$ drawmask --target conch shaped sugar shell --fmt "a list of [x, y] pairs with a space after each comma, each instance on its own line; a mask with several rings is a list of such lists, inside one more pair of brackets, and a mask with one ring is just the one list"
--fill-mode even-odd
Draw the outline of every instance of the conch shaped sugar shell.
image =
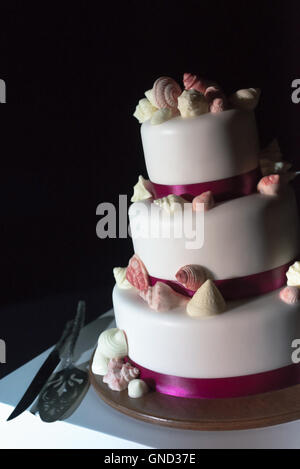
[[149, 286], [149, 279], [147, 270], [140, 258], [135, 254], [130, 260], [127, 269], [126, 273], [126, 277], [130, 284], [139, 290], [143, 291], [147, 291]]
[[264, 176], [259, 182], [257, 186], [257, 190], [262, 194], [273, 196], [278, 194], [280, 190], [281, 186], [281, 179], [280, 175], [276, 174], [271, 174], [273, 175]]
[[190, 301], [188, 302], [186, 310], [188, 314], [193, 317], [207, 317], [216, 315], [221, 313], [225, 311], [226, 305], [225, 301], [220, 292], [212, 280], [208, 279], [196, 292]]
[[171, 194], [167, 196], [162, 198], [156, 199], [153, 201], [155, 205], [157, 205], [169, 213], [173, 213], [177, 210], [181, 210], [186, 200], [180, 196], [174, 195], [175, 194]]
[[209, 104], [207, 100], [203, 94], [194, 89], [184, 90], [178, 98], [178, 110], [180, 111], [181, 117], [185, 118], [197, 116], [201, 115], [209, 111]]
[[114, 277], [116, 281], [117, 286], [121, 289], [125, 289], [124, 290], [133, 288], [126, 278], [126, 272], [127, 268], [125, 267], [115, 267], [113, 270]]
[[149, 388], [146, 382], [140, 379], [132, 379], [128, 384], [128, 396], [131, 398], [139, 398], [148, 393], [149, 392]]
[[300, 287], [300, 262], [298, 261], [297, 261], [292, 265], [290, 266], [286, 274], [287, 280], [287, 285], [290, 286], [295, 286]]
[[106, 330], [100, 334], [98, 341], [98, 346], [99, 352], [103, 354], [103, 356], [110, 359], [115, 358], [122, 358], [127, 356], [128, 350], [127, 342], [126, 337], [124, 331], [117, 328], [112, 328]]
[[139, 375], [139, 369], [133, 366], [129, 363], [127, 363], [122, 366], [121, 373], [120, 372], [121, 377], [129, 383], [131, 380], [136, 379]]
[[138, 202], [144, 200], [146, 200], [153, 197], [153, 195], [151, 192], [151, 183], [150, 181], [145, 179], [140, 175], [137, 183], [134, 187], [134, 192], [132, 197], [131, 198], [131, 202]]
[[203, 205], [203, 211], [207, 211], [213, 208], [215, 204], [213, 194], [211, 191], [206, 191], [199, 195], [194, 198], [192, 202], [192, 210], [195, 211], [202, 211], [202, 203]]
[[109, 358], [105, 357], [101, 351], [99, 347], [97, 347], [93, 358], [92, 367], [92, 372], [95, 374], [104, 376], [108, 371], [108, 366]]
[[214, 82], [210, 82], [204, 79], [200, 78], [196, 75], [194, 75], [190, 73], [184, 73], [183, 80], [184, 86], [186, 90], [194, 89], [203, 94], [205, 94], [206, 89], [210, 86], [217, 86]]
[[280, 149], [277, 139], [275, 139], [271, 141], [271, 142], [268, 146], [261, 150], [259, 156], [260, 159], [265, 159], [270, 160], [274, 162], [279, 162], [283, 160], [283, 156]]
[[176, 274], [176, 278], [178, 282], [188, 289], [194, 291], [198, 290], [201, 286], [206, 280], [207, 276], [205, 271], [202, 266], [198, 265], [186, 265], [178, 270]]
[[287, 286], [281, 290], [279, 295], [281, 300], [288, 304], [295, 304], [299, 302], [300, 300], [300, 288], [299, 288], [295, 286]]
[[166, 108], [177, 108], [177, 104], [178, 98], [182, 91], [178, 83], [174, 80], [172, 78], [163, 76], [163, 77], [158, 78], [155, 82], [153, 86], [153, 94], [156, 105], [159, 109]]
[[186, 304], [189, 298], [176, 292], [168, 285], [162, 282], [157, 282], [153, 287], [149, 287], [147, 292], [140, 292], [140, 296], [147, 302], [149, 307], [154, 310], [159, 312], [168, 311], [172, 309]]
[[254, 110], [258, 103], [260, 96], [261, 92], [260, 89], [256, 88], [251, 88], [247, 89], [243, 89], [239, 90], [233, 94], [229, 97], [229, 100], [233, 107], [237, 108], [238, 109], [249, 111]]

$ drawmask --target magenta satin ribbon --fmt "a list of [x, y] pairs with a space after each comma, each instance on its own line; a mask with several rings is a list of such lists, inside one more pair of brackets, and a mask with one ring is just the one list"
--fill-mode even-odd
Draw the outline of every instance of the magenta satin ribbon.
[[184, 196], [186, 200], [190, 200], [196, 196], [209, 190], [212, 191], [215, 201], [220, 202], [226, 200], [249, 195], [257, 191], [257, 184], [261, 176], [260, 168], [255, 168], [255, 169], [243, 174], [224, 179], [200, 183], [180, 185], [170, 185], [158, 184], [151, 181], [155, 198], [161, 198], [173, 194], [180, 196]]
[[[223, 296], [227, 300], [236, 300], [267, 293], [277, 289], [286, 284], [286, 273], [289, 267], [294, 261], [288, 263], [271, 270], [246, 276], [221, 280], [214, 280], [215, 285], [217, 286]], [[175, 281], [157, 278], [158, 277], [149, 276], [150, 285], [153, 286], [157, 282], [162, 282], [168, 285], [178, 292], [187, 296], [191, 297], [194, 295], [195, 291], [187, 289], [182, 285]]]
[[160, 393], [178, 397], [210, 399], [239, 397], [272, 391], [295, 385], [300, 383], [300, 364], [293, 364], [277, 369], [265, 372], [255, 374], [224, 378], [186, 378], [158, 373], [143, 367], [128, 358], [127, 360], [140, 371], [139, 377], [143, 380], [153, 389]]

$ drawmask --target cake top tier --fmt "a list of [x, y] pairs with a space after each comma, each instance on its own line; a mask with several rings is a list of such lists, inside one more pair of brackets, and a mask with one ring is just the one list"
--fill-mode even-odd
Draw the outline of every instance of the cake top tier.
[[150, 179], [153, 183], [166, 185], [183, 184], [195, 184], [229, 178], [252, 171], [258, 166], [258, 156], [259, 148], [255, 120], [253, 110], [257, 104], [260, 92], [253, 88], [238, 91], [227, 98], [219, 85], [190, 74], [184, 74], [183, 83], [185, 90], [171, 78], [167, 77], [158, 78], [151, 89], [145, 92], [146, 97], [140, 100], [134, 115], [142, 124], [141, 131], [143, 147], [148, 174]]

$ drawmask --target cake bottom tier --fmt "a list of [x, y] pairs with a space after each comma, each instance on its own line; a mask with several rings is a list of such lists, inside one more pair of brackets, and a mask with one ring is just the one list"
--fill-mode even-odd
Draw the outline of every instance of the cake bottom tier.
[[124, 330], [127, 336], [129, 359], [141, 369], [141, 376], [151, 379], [159, 392], [187, 397], [230, 397], [267, 391], [295, 384], [300, 381], [300, 367], [292, 363], [292, 342], [300, 337], [300, 305], [288, 305], [279, 300], [279, 290], [243, 301], [228, 302], [226, 312], [220, 315], [203, 319], [189, 317], [183, 307], [166, 312], [158, 312], [151, 310], [134, 289], [122, 290], [115, 286], [113, 293], [113, 302], [117, 327]]

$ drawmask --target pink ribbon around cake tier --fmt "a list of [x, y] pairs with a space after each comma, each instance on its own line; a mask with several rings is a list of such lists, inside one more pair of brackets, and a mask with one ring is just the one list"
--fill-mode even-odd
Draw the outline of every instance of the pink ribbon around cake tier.
[[[270, 270], [246, 276], [226, 279], [222, 280], [214, 280], [215, 285], [218, 287], [225, 300], [237, 300], [249, 297], [261, 295], [280, 288], [286, 284], [286, 273], [289, 267], [293, 264], [294, 260], [293, 261]], [[150, 285], [152, 286], [158, 282], [162, 282], [168, 285], [176, 291], [187, 296], [191, 297], [194, 295], [195, 291], [187, 289], [177, 281], [163, 279], [151, 276], [149, 276]]]
[[172, 194], [184, 197], [185, 199], [189, 201], [200, 194], [207, 191], [212, 191], [215, 201], [219, 202], [252, 194], [257, 191], [257, 183], [262, 176], [259, 168], [256, 168], [251, 171], [228, 178], [218, 180], [199, 183], [179, 185], [170, 185], [158, 184], [151, 181], [155, 198], [161, 198]]
[[240, 397], [268, 392], [277, 390], [292, 386], [300, 383], [300, 364], [293, 364], [274, 370], [259, 373], [240, 376], [220, 378], [187, 378], [164, 374], [147, 369], [128, 358], [127, 360], [140, 371], [139, 377], [147, 383], [149, 387], [161, 393], [178, 397], [205, 399], [228, 398]]

